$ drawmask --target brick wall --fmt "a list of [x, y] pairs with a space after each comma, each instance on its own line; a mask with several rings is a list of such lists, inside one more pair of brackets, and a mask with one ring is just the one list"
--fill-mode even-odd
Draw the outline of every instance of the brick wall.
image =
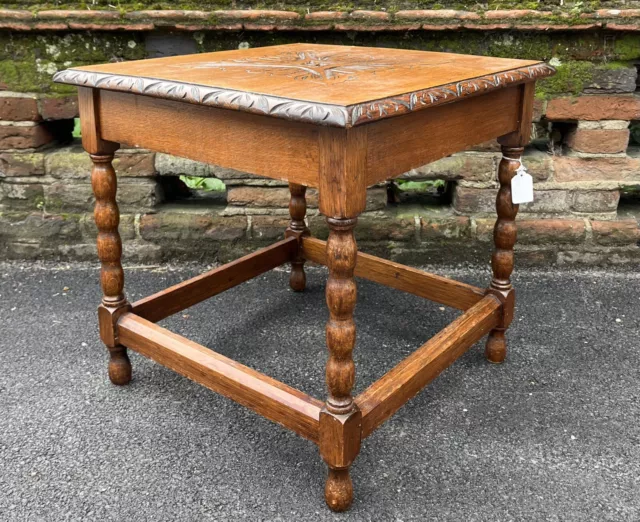
[[[89, 160], [71, 134], [78, 107], [72, 89], [50, 83], [51, 73], [71, 65], [298, 41], [310, 41], [405, 47], [551, 60], [559, 75], [538, 87], [533, 140], [522, 159], [535, 179], [536, 201], [520, 207], [518, 257], [520, 264], [612, 264], [636, 262], [640, 259], [638, 217], [640, 209], [640, 95], [637, 89], [637, 65], [640, 61], [640, 10], [579, 12], [509, 11], [464, 12], [448, 10], [319, 12], [279, 11], [216, 11], [216, 16], [198, 11], [126, 12], [0, 10], [0, 37], [5, 49], [0, 58], [0, 258], [44, 258], [95, 259]], [[288, 189], [284, 183], [142, 150], [122, 149], [116, 157], [125, 255], [128, 262], [154, 262], [175, 257], [226, 261], [281, 237], [287, 222]], [[475, 261], [486, 263], [490, 252], [499, 150], [493, 141], [405, 174], [400, 182], [369, 188], [368, 206], [359, 223], [356, 236], [362, 249], [408, 263]], [[180, 176], [221, 179], [227, 190], [216, 192], [187, 189]], [[316, 194], [310, 190], [308, 218], [313, 233], [324, 238], [328, 230], [318, 213]], [[447, 181], [435, 188], [434, 179]]]

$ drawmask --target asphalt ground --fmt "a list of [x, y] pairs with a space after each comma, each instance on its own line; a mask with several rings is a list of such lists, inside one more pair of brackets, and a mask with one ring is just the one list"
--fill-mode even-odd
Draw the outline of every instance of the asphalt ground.
[[[131, 355], [135, 377], [128, 387], [114, 387], [106, 377], [106, 351], [99, 341], [95, 309], [100, 297], [96, 265], [0, 263], [0, 521], [188, 521], [217, 520], [322, 521], [326, 520], [577, 521], [640, 521], [640, 273], [629, 271], [516, 271], [517, 313], [509, 333], [510, 348], [507, 362], [499, 367], [485, 363], [481, 341], [364, 442], [352, 472], [356, 497], [351, 511], [342, 515], [330, 513], [323, 501], [325, 469], [315, 445], [135, 353]], [[311, 267], [305, 294], [289, 292], [286, 271], [273, 271], [162, 322], [163, 326], [317, 397], [324, 397], [324, 325], [327, 315], [323, 292], [326, 271]], [[359, 280], [355, 393], [361, 391], [451, 321], [459, 313], [423, 299]], [[205, 270], [205, 266], [174, 267], [128, 268], [126, 288], [131, 301]], [[439, 272], [485, 287], [489, 270], [460, 268]]]

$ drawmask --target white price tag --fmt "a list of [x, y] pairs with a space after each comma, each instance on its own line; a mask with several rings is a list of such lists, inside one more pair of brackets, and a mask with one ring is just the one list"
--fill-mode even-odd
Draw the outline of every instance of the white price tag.
[[511, 181], [512, 203], [517, 204], [528, 203], [534, 201], [533, 190], [533, 181], [532, 177], [521, 163]]

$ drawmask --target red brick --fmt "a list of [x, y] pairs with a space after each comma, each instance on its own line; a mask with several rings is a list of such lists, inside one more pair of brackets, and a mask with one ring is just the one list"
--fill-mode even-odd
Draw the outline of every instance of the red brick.
[[597, 16], [604, 18], [618, 17], [623, 18], [636, 17], [640, 16], [640, 9], [613, 10], [609, 9], [601, 9], [596, 11]]
[[536, 220], [517, 220], [517, 237], [519, 243], [528, 244], [578, 243], [584, 242], [586, 233], [584, 221], [580, 220], [546, 219], [538, 219]]
[[178, 19], [187, 20], [200, 20], [209, 18], [209, 13], [203, 11], [191, 10], [145, 10], [143, 11], [136, 11], [125, 14], [127, 18], [136, 19], [144, 19], [173, 20]]
[[533, 178], [535, 183], [547, 180], [553, 171], [553, 160], [552, 156], [544, 152], [533, 149], [529, 149], [523, 157], [523, 162], [529, 173]]
[[638, 31], [638, 25], [636, 24], [619, 24], [607, 23], [607, 29], [613, 31], [636, 32]]
[[[228, 203], [233, 205], [255, 207], [276, 207], [287, 208], [289, 204], [290, 196], [289, 188], [274, 188], [255, 186], [236, 186], [228, 189], [227, 196]], [[306, 197], [308, 207], [317, 207], [318, 203], [317, 192], [314, 190], [309, 190]]]
[[[497, 190], [493, 189], [481, 189], [456, 186], [454, 194], [453, 206], [457, 211], [465, 214], [482, 213], [494, 213]], [[567, 190], [534, 190], [534, 202], [520, 205], [519, 209], [520, 213], [555, 213], [566, 212], [568, 196]]]
[[451, 217], [421, 218], [421, 233], [422, 239], [444, 239], [469, 237], [470, 233], [470, 218], [463, 216], [453, 216]]
[[16, 149], [35, 148], [50, 142], [54, 139], [48, 130], [42, 125], [22, 126], [4, 125], [0, 125], [0, 149]]
[[493, 189], [481, 189], [456, 186], [454, 194], [453, 205], [456, 210], [464, 214], [494, 212], [497, 190]]
[[213, 15], [220, 18], [227, 19], [258, 20], [266, 19], [277, 20], [296, 20], [300, 18], [300, 14], [295, 12], [271, 10], [221, 10], [219, 11], [214, 11]]
[[495, 218], [475, 218], [476, 229], [475, 233], [478, 240], [483, 241], [491, 241], [493, 237], [493, 233], [496, 220]]
[[556, 98], [549, 101], [546, 110], [546, 118], [553, 121], [582, 120], [596, 121], [601, 120], [635, 120], [640, 119], [640, 96], [603, 96], [595, 95], [589, 96]]
[[140, 221], [140, 234], [143, 239], [161, 242], [184, 242], [188, 243], [197, 242], [198, 248], [205, 247], [208, 241], [230, 241], [244, 238], [246, 231], [246, 217], [242, 216], [219, 217], [202, 214], [176, 213], [145, 214]]
[[[83, 22], [77, 22], [69, 21], [67, 25], [69, 29], [73, 30], [96, 31], [126, 31], [133, 32], [154, 30], [155, 28], [154, 23], [140, 23], [136, 24], [132, 23], [122, 23], [112, 24]], [[62, 27], [46, 24], [42, 24], [42, 27], [33, 27], [41, 30], [60, 30]]]
[[155, 154], [151, 153], [119, 153], [114, 160], [114, 167], [118, 175], [126, 177], [141, 177], [152, 176], [156, 174], [155, 163]]
[[580, 191], [571, 191], [571, 200], [570, 209], [576, 212], [591, 213], [613, 212], [617, 209], [620, 198], [620, 194], [619, 190], [606, 190]]
[[636, 244], [640, 239], [640, 231], [638, 223], [634, 218], [629, 220], [611, 221], [592, 221], [591, 225], [592, 227], [594, 240], [597, 244], [606, 246]]
[[534, 17], [538, 18], [551, 16], [553, 14], [551, 12], [547, 12], [532, 10], [490, 10], [485, 13], [485, 18], [490, 19], [518, 19], [530, 17]]
[[333, 27], [337, 31], [351, 31], [364, 32], [383, 31], [387, 31], [396, 27], [391, 24], [385, 23], [373, 23], [363, 20], [364, 23], [360, 24], [357, 24], [353, 22], [337, 24]]
[[[422, 30], [427, 31], [454, 31], [458, 30], [462, 27], [462, 24], [422, 24]], [[476, 27], [474, 24], [472, 27]]]
[[40, 119], [36, 100], [34, 98], [20, 97], [0, 97], [0, 120], [9, 121], [35, 121]]
[[60, 31], [68, 29], [69, 27], [67, 23], [40, 22], [41, 23], [36, 23], [31, 26], [30, 25], [30, 29], [37, 31], [45, 31], [49, 30], [56, 31]]
[[340, 20], [348, 18], [348, 13], [344, 12], [332, 11], [317, 11], [319, 12], [310, 13], [305, 15], [305, 19], [311, 21], [329, 21]]
[[470, 181], [489, 181], [496, 178], [496, 168], [494, 155], [485, 155], [457, 155], [446, 157], [418, 168], [410, 170], [404, 177], [407, 179], [442, 179], [453, 180], [462, 179]]
[[588, 153], [618, 153], [623, 152], [627, 149], [630, 133], [628, 129], [616, 129], [609, 130], [583, 129], [577, 128], [568, 134], [566, 141], [567, 145], [576, 151]]
[[575, 157], [555, 157], [554, 161], [555, 173], [555, 180], [559, 182], [590, 181], [619, 181], [640, 180], [640, 158], [622, 157], [583, 158]]
[[396, 19], [412, 20], [421, 19], [444, 19], [467, 20], [478, 20], [481, 18], [479, 14], [472, 12], [443, 9], [441, 10], [404, 10], [398, 11], [395, 15]]
[[289, 223], [289, 217], [282, 216], [257, 215], [259, 216], [252, 216], [252, 237], [256, 239], [273, 240], [283, 238], [285, 230]]
[[45, 174], [44, 153], [5, 153], [0, 155], [0, 177], [22, 177], [41, 176]]
[[546, 100], [535, 98], [533, 106], [533, 122], [539, 122], [545, 113], [547, 104]]
[[110, 20], [119, 19], [121, 15], [119, 11], [93, 10], [44, 10], [37, 13], [37, 17], [40, 19], [60, 19], [77, 18], [97, 20]]
[[20, 20], [29, 20], [33, 18], [33, 13], [27, 10], [0, 9], [0, 17], [2, 18]]
[[351, 17], [355, 19], [361, 19], [368, 20], [376, 22], [382, 22], [390, 20], [390, 14], [382, 11], [356, 10], [351, 13]]
[[78, 101], [76, 96], [71, 96], [69, 97], [54, 97], [44, 98], [40, 100], [42, 117], [47, 120], [73, 119], [79, 117], [78, 106]]
[[358, 219], [358, 225], [355, 229], [356, 241], [382, 241], [386, 240], [397, 241], [408, 241], [414, 239], [416, 235], [416, 228], [414, 218], [406, 218], [384, 215], [374, 215], [362, 214]]

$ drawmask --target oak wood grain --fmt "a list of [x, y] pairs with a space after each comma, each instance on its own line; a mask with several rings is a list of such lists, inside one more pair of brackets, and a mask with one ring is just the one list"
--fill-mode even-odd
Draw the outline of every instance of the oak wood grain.
[[144, 298], [133, 303], [132, 308], [133, 313], [145, 319], [154, 323], [207, 299], [281, 265], [286, 262], [291, 260], [297, 251], [297, 238], [289, 237], [270, 246], [247, 255], [234, 261]]
[[325, 291], [329, 317], [326, 326], [326, 341], [329, 354], [326, 366], [327, 399], [320, 420], [320, 444], [321, 454], [328, 466], [329, 471], [325, 487], [325, 501], [332, 510], [340, 512], [348, 509], [352, 502], [353, 490], [349, 473], [349, 467], [359, 452], [361, 436], [361, 416], [351, 394], [355, 379], [355, 366], [352, 355], [356, 339], [356, 327], [353, 317], [357, 294], [354, 272], [356, 261], [357, 247], [353, 231], [358, 218], [342, 219], [328, 217], [327, 222], [330, 231], [326, 247], [326, 256], [329, 273]]
[[305, 260], [302, 254], [302, 238], [309, 235], [310, 231], [305, 222], [306, 212], [306, 187], [295, 183], [289, 183], [290, 196], [289, 211], [291, 219], [285, 233], [285, 237], [295, 237], [297, 242], [295, 255], [291, 262], [291, 270], [289, 282], [291, 289], [297, 292], [303, 291], [306, 285], [306, 277], [304, 269]]
[[124, 272], [121, 264], [122, 244], [118, 229], [120, 219], [119, 210], [116, 200], [117, 180], [113, 164], [114, 153], [120, 144], [104, 140], [100, 131], [99, 113], [100, 93], [95, 89], [81, 88], [79, 92], [79, 108], [81, 115], [83, 143], [85, 150], [89, 152], [92, 164], [91, 177], [92, 190], [95, 197], [94, 218], [98, 232], [96, 240], [98, 256], [101, 264], [100, 279], [103, 296], [98, 311], [98, 320], [101, 339], [109, 351], [108, 375], [111, 382], [117, 385], [126, 385], [132, 380], [132, 369], [126, 348], [119, 343], [116, 323], [121, 314], [129, 310], [130, 306], [124, 294]]
[[367, 437], [409, 400], [450, 365], [472, 345], [499, 322], [501, 302], [494, 296], [486, 296], [426, 343], [373, 384], [357, 397], [356, 401], [362, 413], [362, 438]]
[[122, 344], [186, 377], [247, 407], [267, 418], [289, 429], [314, 442], [318, 443], [318, 432], [319, 418], [323, 403], [301, 392], [181, 336], [171, 332], [132, 313], [128, 313], [119, 318], [118, 327]]
[[105, 139], [214, 164], [276, 179], [286, 180], [295, 175], [295, 181], [304, 185], [316, 187], [318, 166], [318, 128], [308, 124], [286, 121], [268, 117], [168, 100], [160, 100], [140, 95], [103, 91], [100, 98], [101, 132]]
[[366, 205], [368, 127], [364, 126], [356, 129], [344, 129], [328, 127], [321, 128], [319, 132], [319, 164], [318, 168], [319, 206], [320, 212], [325, 216], [331, 218], [355, 218], [365, 209]]
[[119, 147], [119, 143], [112, 142], [104, 140], [101, 134], [100, 118], [99, 113], [101, 90], [83, 87], [78, 87], [78, 108], [80, 116], [81, 132], [83, 148], [90, 154], [95, 154], [102, 155], [114, 153]]
[[[354, 275], [360, 277], [449, 306], [463, 310], [470, 308], [485, 297], [485, 290], [467, 284], [420, 270], [364, 253], [358, 252]], [[326, 265], [326, 242], [312, 237], [304, 237], [303, 242], [303, 254], [305, 258], [319, 264]]]
[[508, 147], [503, 145], [501, 149], [503, 155], [498, 168], [498, 176], [500, 187], [496, 199], [496, 206], [497, 218], [494, 228], [493, 236], [495, 248], [491, 258], [492, 278], [488, 291], [498, 297], [503, 304], [501, 320], [495, 329], [491, 331], [486, 344], [485, 353], [488, 361], [494, 363], [502, 363], [505, 359], [507, 350], [505, 332], [513, 317], [515, 301], [514, 291], [510, 279], [514, 266], [514, 248], [517, 236], [517, 227], [515, 219], [520, 206], [512, 203], [511, 181], [520, 165], [524, 147]]
[[519, 87], [512, 87], [477, 97], [467, 99], [400, 117], [387, 119], [368, 125], [367, 182], [368, 186], [391, 178], [474, 145], [514, 131], [519, 128], [519, 120], [521, 97]]
[[278, 46], [91, 66], [76, 67], [55, 73], [53, 81], [69, 84], [137, 94], [153, 97], [267, 115], [278, 118], [347, 128], [426, 109], [458, 99], [475, 96], [552, 75], [555, 69], [542, 62], [407, 50], [306, 44]]

